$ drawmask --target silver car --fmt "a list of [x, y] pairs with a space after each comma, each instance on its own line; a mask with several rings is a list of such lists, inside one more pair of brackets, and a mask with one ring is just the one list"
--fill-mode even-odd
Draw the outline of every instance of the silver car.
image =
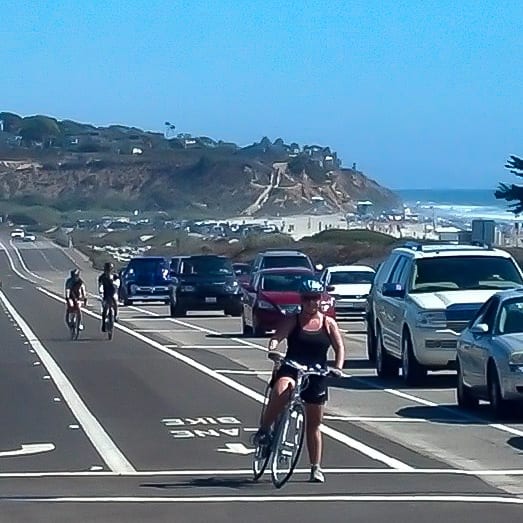
[[502, 417], [511, 414], [513, 402], [523, 400], [523, 288], [498, 292], [485, 302], [469, 325], [460, 335], [457, 346], [457, 364], [458, 368], [457, 387], [457, 401], [460, 406], [468, 409], [477, 407], [480, 399], [488, 400], [495, 415]]

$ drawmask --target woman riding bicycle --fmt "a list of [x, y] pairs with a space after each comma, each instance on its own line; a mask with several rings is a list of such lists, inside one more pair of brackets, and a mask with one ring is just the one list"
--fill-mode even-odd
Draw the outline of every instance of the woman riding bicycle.
[[[326, 368], [328, 351], [332, 344], [335, 354], [335, 366], [333, 370], [336, 375], [341, 376], [345, 357], [345, 350], [342, 336], [335, 320], [324, 315], [320, 309], [320, 303], [324, 288], [318, 280], [310, 279], [302, 282], [300, 290], [301, 300], [301, 313], [284, 321], [271, 338], [269, 344], [269, 355], [273, 355], [281, 341], [287, 339], [287, 351], [285, 357], [305, 365], [314, 366], [318, 364]], [[310, 482], [324, 482], [324, 476], [320, 467], [322, 451], [322, 438], [320, 427], [323, 417], [324, 405], [328, 398], [326, 377], [318, 376], [310, 376], [308, 386], [300, 395], [305, 404], [307, 443], [311, 466]], [[255, 437], [255, 444], [260, 445], [270, 445], [270, 429], [287, 402], [296, 382], [297, 371], [284, 363], [274, 372], [271, 384], [271, 395], [262, 420], [260, 428]]]

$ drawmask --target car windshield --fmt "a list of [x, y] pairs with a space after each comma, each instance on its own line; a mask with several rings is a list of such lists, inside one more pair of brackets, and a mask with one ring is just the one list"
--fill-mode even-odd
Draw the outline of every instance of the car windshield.
[[500, 334], [504, 334], [523, 333], [523, 295], [522, 297], [506, 301], [502, 306], [499, 318], [499, 330]]
[[168, 271], [166, 263], [160, 260], [132, 260], [129, 265], [129, 273], [137, 275], [146, 275], [163, 273], [164, 276]]
[[374, 277], [374, 273], [369, 271], [353, 271], [341, 272], [335, 271], [337, 272], [332, 272], [329, 281], [330, 285], [355, 284], [372, 284]]
[[260, 287], [261, 290], [269, 292], [299, 292], [301, 282], [305, 279], [312, 279], [310, 274], [290, 274], [268, 274], [263, 276]]
[[412, 277], [410, 293], [433, 292], [453, 290], [474, 290], [489, 289], [496, 290], [515, 287], [523, 284], [523, 280], [514, 262], [509, 258], [490, 256], [450, 256], [416, 260], [415, 267]]
[[230, 260], [224, 258], [202, 257], [200, 258], [191, 258], [182, 261], [181, 273], [184, 275], [221, 275], [228, 276], [233, 274], [233, 269]]
[[311, 266], [308, 260], [305, 256], [268, 256], [264, 258], [263, 264], [263, 268], [271, 268], [294, 267], [299, 267], [310, 268]]

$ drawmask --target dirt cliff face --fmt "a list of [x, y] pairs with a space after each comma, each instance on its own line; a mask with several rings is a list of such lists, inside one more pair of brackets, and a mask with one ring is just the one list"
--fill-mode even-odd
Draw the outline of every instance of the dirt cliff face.
[[[54, 136], [42, 136], [40, 142], [34, 139], [39, 122], [32, 119], [30, 140], [16, 135], [16, 128], [9, 133], [0, 133], [0, 199], [14, 199], [71, 209], [102, 207], [117, 209], [161, 209], [183, 211], [205, 211], [209, 214], [253, 216], [278, 213], [284, 215], [313, 211], [330, 212], [344, 212], [354, 210], [356, 202], [363, 199], [372, 201], [377, 208], [391, 208], [401, 204], [397, 196], [360, 172], [340, 167], [341, 163], [330, 149], [314, 146], [300, 148], [297, 144], [285, 145], [281, 139], [272, 143], [267, 138], [246, 148], [201, 137], [188, 139], [186, 135], [169, 141], [161, 135], [119, 126], [100, 128], [65, 121], [54, 124], [46, 119], [44, 129], [53, 128]], [[16, 124], [23, 130], [23, 119]]]

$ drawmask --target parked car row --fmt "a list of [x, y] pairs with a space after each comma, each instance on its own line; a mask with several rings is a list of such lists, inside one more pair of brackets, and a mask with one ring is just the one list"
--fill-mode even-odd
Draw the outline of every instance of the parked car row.
[[299, 286], [303, 278], [314, 278], [322, 281], [326, 289], [322, 302], [323, 312], [334, 317], [338, 314], [364, 316], [366, 299], [374, 276], [374, 269], [366, 266], [337, 266], [325, 268], [315, 266], [307, 255], [299, 251], [279, 250], [272, 249], [258, 253], [252, 263], [233, 263], [226, 256], [208, 255], [193, 255], [177, 256], [169, 259], [159, 256], [135, 256], [121, 272], [120, 299], [125, 306], [137, 302], [162, 302], [169, 305], [171, 317], [185, 316], [189, 310], [222, 310], [226, 315], [241, 316], [244, 333], [258, 336], [274, 329], [284, 317], [298, 312], [300, 307]]
[[298, 291], [302, 278], [316, 278], [324, 284], [326, 290], [321, 300], [322, 312], [332, 317], [358, 317], [366, 320], [368, 356], [381, 378], [398, 377], [400, 369], [403, 379], [410, 385], [423, 383], [429, 370], [457, 369], [457, 395], [459, 404], [468, 408], [475, 406], [480, 399], [487, 399], [498, 413], [505, 412], [511, 400], [523, 399], [523, 272], [509, 252], [487, 246], [455, 244], [422, 244], [411, 242], [393, 249], [377, 270], [365, 265], [339, 265], [323, 268], [315, 265], [307, 255], [299, 251], [269, 250], [258, 253], [252, 263], [233, 263], [227, 256], [195, 255], [177, 256], [170, 259], [148, 256], [133, 258], [122, 272], [121, 299], [125, 305], [141, 301], [159, 301], [169, 305], [171, 316], [184, 316], [190, 310], [221, 310], [227, 315], [241, 317], [244, 335], [261, 336], [275, 328], [285, 317], [298, 313], [301, 305]]
[[379, 376], [385, 378], [397, 376], [401, 368], [403, 379], [409, 384], [421, 384], [429, 370], [457, 369], [457, 401], [463, 408], [475, 407], [480, 399], [488, 400], [496, 414], [506, 414], [512, 400], [523, 401], [523, 271], [508, 252], [487, 246], [448, 244], [425, 245], [410, 243], [393, 250], [377, 271], [367, 303], [367, 345], [369, 359], [374, 363]]

